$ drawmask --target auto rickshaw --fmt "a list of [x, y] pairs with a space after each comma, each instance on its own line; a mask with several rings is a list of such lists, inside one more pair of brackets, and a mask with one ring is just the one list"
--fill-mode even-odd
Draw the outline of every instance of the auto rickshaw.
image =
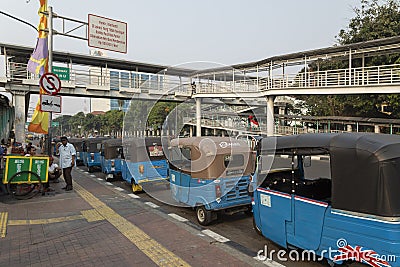
[[332, 264], [340, 264], [347, 261], [357, 261], [374, 266], [400, 266], [400, 136], [379, 134], [340, 133], [342, 134], [308, 134], [289, 136], [263, 138], [259, 152], [257, 168], [254, 179], [249, 191], [254, 191], [253, 213], [254, 213], [254, 228], [265, 237], [285, 248], [298, 248], [321, 257], [325, 257]]
[[202, 225], [207, 225], [217, 218], [217, 214], [224, 211], [228, 214], [239, 212], [251, 213], [251, 198], [247, 193], [247, 188], [251, 178], [251, 174], [254, 170], [254, 161], [251, 150], [246, 141], [234, 139], [227, 137], [190, 137], [171, 140], [169, 152], [170, 184], [172, 196], [178, 202], [196, 209], [197, 221]]
[[121, 176], [122, 172], [122, 166], [121, 164], [124, 157], [122, 145], [122, 139], [118, 138], [119, 139], [111, 139], [102, 141], [101, 154], [101, 164], [102, 172], [106, 174], [106, 180], [114, 179], [115, 178]]
[[168, 179], [168, 164], [164, 152], [162, 148], [161, 137], [137, 137], [135, 138], [124, 139], [124, 149], [125, 161], [122, 172], [123, 179], [127, 182], [131, 184], [133, 192], [138, 192], [143, 190], [142, 185], [146, 183], [164, 180]]
[[86, 139], [84, 144], [86, 147], [86, 151], [82, 151], [82, 154], [84, 165], [88, 167], [88, 172], [94, 172], [95, 169], [101, 169], [101, 162], [100, 155], [101, 145], [102, 141], [109, 139], [110, 138], [99, 137], [97, 138], [90, 138]]
[[82, 149], [82, 142], [85, 140], [81, 138], [69, 138], [68, 141], [73, 145], [74, 145], [76, 152], [76, 162], [77, 166], [83, 166], [84, 164], [82, 154], [83, 150]]

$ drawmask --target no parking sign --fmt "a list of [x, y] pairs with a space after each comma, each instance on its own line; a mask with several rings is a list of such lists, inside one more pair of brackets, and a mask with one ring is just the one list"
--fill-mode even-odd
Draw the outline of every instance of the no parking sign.
[[42, 89], [51, 95], [56, 95], [61, 89], [61, 82], [59, 78], [56, 74], [52, 73], [44, 73], [40, 79], [39, 83]]

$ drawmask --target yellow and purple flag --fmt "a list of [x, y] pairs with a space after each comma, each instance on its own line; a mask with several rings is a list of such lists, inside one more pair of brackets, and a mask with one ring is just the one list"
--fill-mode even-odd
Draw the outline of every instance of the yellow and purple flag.
[[27, 69], [30, 72], [34, 74], [38, 74], [43, 75], [46, 71], [47, 67], [48, 55], [48, 42], [47, 37], [43, 38], [38, 38], [36, 46], [28, 62]]
[[[47, 18], [42, 12], [47, 12], [47, 0], [40, 0], [40, 7], [38, 13], [40, 17], [40, 20], [38, 28], [39, 34], [36, 46], [28, 62], [28, 66], [27, 68], [31, 73], [43, 75], [44, 73], [48, 72], [48, 43], [47, 32], [45, 31], [47, 27]], [[31, 132], [46, 134], [48, 133], [49, 119], [49, 112], [42, 112], [40, 109], [40, 102], [38, 101], [31, 121], [27, 129]], [[44, 90], [40, 87], [40, 94], [45, 94]]]
[[37, 103], [34, 113], [32, 117], [32, 120], [28, 126], [28, 131], [38, 133], [44, 134], [48, 134], [49, 120], [49, 113], [47, 112], [42, 112], [40, 109], [40, 102]]

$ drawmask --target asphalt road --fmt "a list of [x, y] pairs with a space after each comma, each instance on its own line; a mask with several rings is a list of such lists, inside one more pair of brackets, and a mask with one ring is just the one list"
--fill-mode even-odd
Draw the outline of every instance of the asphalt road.
[[[230, 215], [223, 214], [219, 220], [206, 227], [198, 225], [194, 210], [191, 208], [176, 206], [178, 205], [172, 198], [170, 193], [168, 184], [164, 183], [156, 183], [155, 185], [144, 187], [148, 193], [138, 193], [142, 200], [152, 202], [159, 206], [161, 210], [167, 213], [174, 213], [190, 221], [196, 227], [205, 229], [209, 229], [231, 240], [230, 245], [243, 252], [254, 257], [257, 256], [257, 252], [264, 249], [266, 245], [269, 251], [283, 249], [264, 237], [257, 234], [253, 227], [252, 221], [252, 217], [247, 215], [243, 212]], [[280, 261], [274, 256], [274, 260], [286, 266], [329, 266], [325, 260], [317, 262], [311, 261], [306, 262], [292, 261]], [[327, 172], [329, 169], [329, 161], [325, 160], [313, 160], [311, 168], [308, 170], [311, 175], [317, 175], [318, 172]], [[110, 181], [115, 185], [124, 189], [131, 193], [131, 186], [120, 180]], [[98, 177], [105, 178], [104, 174], [100, 172], [93, 173]], [[283, 159], [280, 163], [285, 166], [289, 160]], [[85, 167], [80, 167], [84, 170], [88, 169]]]

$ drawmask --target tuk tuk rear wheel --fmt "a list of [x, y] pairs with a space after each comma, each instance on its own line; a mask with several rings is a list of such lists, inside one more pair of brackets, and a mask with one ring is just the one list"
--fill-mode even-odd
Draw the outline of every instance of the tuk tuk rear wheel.
[[204, 206], [197, 206], [196, 209], [196, 216], [198, 221], [200, 225], [205, 226], [209, 225], [211, 223], [212, 219], [212, 211], [206, 210]]
[[94, 168], [91, 166], [88, 167], [88, 172], [90, 173], [94, 172]]

